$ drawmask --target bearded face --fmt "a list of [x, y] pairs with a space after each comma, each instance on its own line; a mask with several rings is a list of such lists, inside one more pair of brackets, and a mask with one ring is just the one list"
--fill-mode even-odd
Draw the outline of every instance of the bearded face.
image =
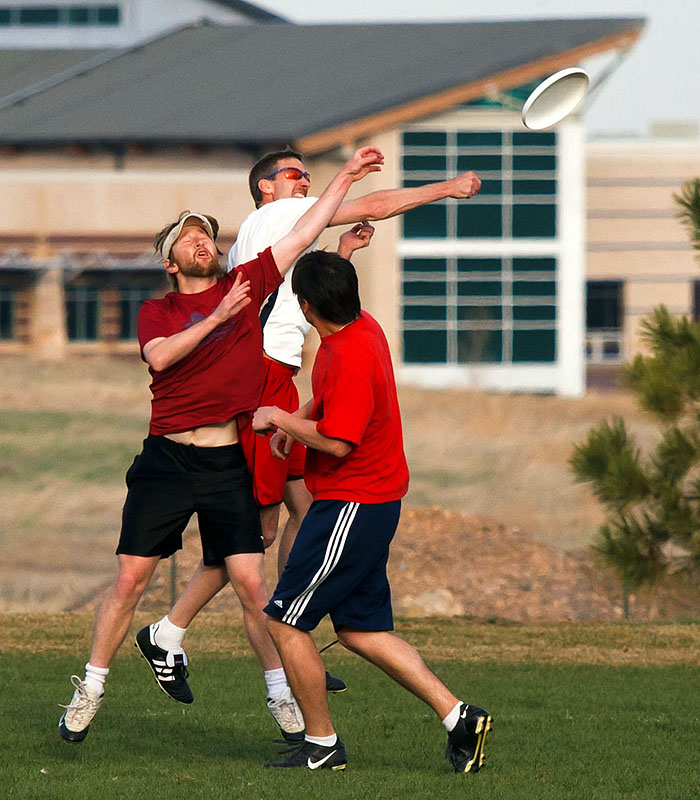
[[218, 275], [220, 270], [217, 250], [215, 244], [203, 228], [194, 225], [184, 227], [180, 236], [172, 247], [170, 262], [177, 267], [180, 274], [187, 277], [200, 277], [205, 278]]

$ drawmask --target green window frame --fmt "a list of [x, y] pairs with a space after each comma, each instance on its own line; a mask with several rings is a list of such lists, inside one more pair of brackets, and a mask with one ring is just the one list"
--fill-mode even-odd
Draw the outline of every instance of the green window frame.
[[402, 139], [402, 177], [404, 186], [414, 186], [447, 179], [467, 170], [475, 171], [482, 181], [482, 188], [478, 195], [466, 202], [449, 198], [441, 203], [424, 205], [403, 215], [403, 238], [490, 238], [523, 239], [556, 237], [557, 167], [556, 134], [549, 132], [485, 131], [427, 131], [404, 131]]
[[556, 359], [557, 290], [556, 259], [549, 257], [504, 257], [498, 258], [486, 257], [404, 258], [402, 262], [403, 285], [402, 304], [404, 363], [447, 363], [462, 364], [485, 363], [550, 363]]
[[121, 21], [121, 6], [116, 4], [76, 5], [69, 6], [46, 4], [31, 6], [0, 6], [0, 26], [47, 27], [70, 26], [118, 26]]
[[[404, 363], [465, 364], [554, 363], [557, 355], [557, 262], [550, 254], [557, 235], [557, 205], [558, 159], [556, 134], [505, 130], [424, 130], [405, 130], [402, 140], [402, 180], [405, 187], [448, 179], [471, 168], [482, 180], [482, 192], [467, 201], [450, 199], [415, 209], [403, 215], [402, 306]], [[435, 253], [446, 250], [437, 242], [490, 242], [481, 252], [496, 252], [496, 256], [463, 255], [470, 247], [448, 247], [459, 256], [425, 256], [425, 242], [419, 246], [421, 257], [410, 256], [411, 242], [417, 239], [436, 241]], [[545, 240], [541, 254], [518, 256], [515, 242]]]
[[65, 294], [67, 333], [68, 341], [98, 341], [100, 332], [100, 290], [98, 286], [90, 286], [74, 285], [65, 287]]
[[0, 285], [0, 340], [11, 340], [15, 338], [15, 320], [16, 300], [14, 288], [10, 286]]
[[119, 289], [120, 322], [119, 339], [124, 341], [137, 340], [137, 319], [139, 311], [144, 302], [152, 297], [154, 292], [152, 288], [147, 286], [135, 286], [133, 287], [123, 287]]

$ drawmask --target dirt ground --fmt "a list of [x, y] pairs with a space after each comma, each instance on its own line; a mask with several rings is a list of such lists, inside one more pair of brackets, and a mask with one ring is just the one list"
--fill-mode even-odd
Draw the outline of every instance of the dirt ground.
[[[389, 561], [389, 573], [395, 615], [400, 617], [463, 616], [479, 619], [552, 622], [573, 621], [617, 621], [623, 618], [621, 587], [608, 570], [597, 569], [589, 549], [563, 553], [550, 545], [536, 540], [517, 528], [505, 526], [461, 512], [432, 508], [409, 506], [404, 509]], [[700, 598], [686, 586], [669, 584], [658, 589], [653, 598], [648, 595], [630, 596], [630, 618], [634, 620], [673, 620], [697, 617], [700, 613]], [[165, 613], [169, 605], [171, 594], [171, 564], [163, 561], [139, 609], [152, 613]], [[184, 549], [177, 556], [177, 587], [180, 592], [200, 559], [197, 532], [191, 529], [186, 537]], [[240, 613], [237, 600], [229, 585], [208, 606], [208, 611]], [[266, 559], [268, 583], [274, 586], [276, 549], [274, 544]], [[98, 604], [100, 598], [92, 596], [86, 603], [80, 603], [75, 610], [91, 610]]]
[[[591, 392], [583, 399], [454, 391], [433, 391], [401, 386], [400, 394], [411, 483], [390, 563], [395, 609], [398, 616], [452, 615], [517, 620], [619, 620], [623, 614], [620, 585], [607, 569], [594, 565], [589, 545], [604, 515], [587, 487], [574, 484], [567, 462], [574, 446], [598, 420], [617, 415], [626, 418], [642, 449], [648, 449], [658, 433], [625, 392]], [[149, 394], [144, 366], [135, 359], [84, 358], [54, 365], [7, 358], [0, 363], [7, 379], [0, 383], [0, 405], [4, 409], [0, 437], [0, 593], [4, 610], [56, 612], [93, 605], [115, 572], [114, 551], [124, 493], [123, 476], [146, 430]], [[632, 619], [679, 619], [700, 617], [697, 586], [661, 586], [653, 604], [646, 595], [630, 599]], [[167, 609], [170, 596], [170, 566], [164, 562], [144, 605]], [[193, 533], [177, 560], [180, 584], [192, 573], [199, 546]], [[238, 608], [229, 588], [212, 604], [213, 608]], [[308, 374], [300, 374], [302, 396], [308, 393]], [[272, 585], [275, 556], [267, 559]]]

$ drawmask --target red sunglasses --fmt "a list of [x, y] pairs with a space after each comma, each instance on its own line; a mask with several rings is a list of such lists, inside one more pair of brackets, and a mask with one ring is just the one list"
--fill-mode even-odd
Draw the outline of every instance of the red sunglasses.
[[283, 167], [268, 175], [264, 176], [264, 179], [271, 179], [281, 173], [285, 179], [294, 180], [298, 180], [305, 179], [310, 181], [310, 173], [295, 167]]

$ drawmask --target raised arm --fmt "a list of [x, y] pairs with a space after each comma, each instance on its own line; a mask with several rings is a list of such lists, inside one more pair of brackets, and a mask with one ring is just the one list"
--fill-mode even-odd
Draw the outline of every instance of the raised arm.
[[365, 220], [375, 221], [389, 218], [406, 212], [414, 208], [449, 197], [460, 199], [470, 198], [479, 192], [481, 185], [480, 179], [472, 172], [468, 172], [446, 181], [399, 189], [377, 191], [352, 200], [343, 202], [331, 219], [330, 225], [348, 224]]
[[353, 182], [361, 179], [371, 172], [379, 171], [384, 159], [381, 151], [374, 147], [365, 147], [359, 149], [329, 184], [318, 200], [297, 222], [291, 232], [272, 246], [272, 253], [281, 275], [286, 273], [299, 255], [315, 240], [328, 225]]

